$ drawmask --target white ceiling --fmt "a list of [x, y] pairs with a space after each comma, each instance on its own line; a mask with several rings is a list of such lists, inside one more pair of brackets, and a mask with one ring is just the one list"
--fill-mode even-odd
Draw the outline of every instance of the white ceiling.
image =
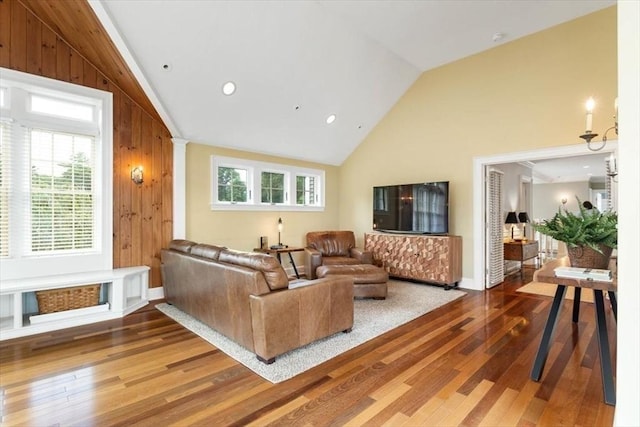
[[[341, 164], [419, 76], [424, 71], [615, 4], [615, 0], [491, 0], [464, 1], [430, 0], [321, 1], [90, 0], [91, 5], [145, 89], [174, 136], [196, 142], [336, 165]], [[223, 96], [221, 86], [230, 79], [238, 85], [234, 96]], [[330, 113], [338, 116], [330, 126], [324, 121]], [[502, 32], [503, 38], [495, 43], [492, 36]]]
[[588, 181], [604, 181], [606, 174], [606, 165], [605, 160], [609, 159], [611, 153], [595, 153], [593, 154], [570, 157], [549, 159], [532, 161], [534, 165], [532, 169], [533, 173], [534, 183], [550, 183], [565, 182]]

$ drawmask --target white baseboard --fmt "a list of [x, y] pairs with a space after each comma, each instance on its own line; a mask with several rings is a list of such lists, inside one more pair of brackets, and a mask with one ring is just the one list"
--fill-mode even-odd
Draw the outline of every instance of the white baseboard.
[[463, 277], [461, 281], [459, 282], [458, 287], [463, 289], [478, 290], [483, 290], [480, 288], [478, 288], [475, 282], [472, 278], [469, 278]]
[[164, 297], [164, 292], [163, 287], [155, 287], [151, 288], [147, 288], [147, 294], [148, 300], [156, 300], [163, 299]]

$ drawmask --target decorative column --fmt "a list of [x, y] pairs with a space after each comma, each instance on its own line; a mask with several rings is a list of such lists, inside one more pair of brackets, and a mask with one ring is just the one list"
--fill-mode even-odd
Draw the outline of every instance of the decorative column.
[[177, 138], [172, 138], [173, 146], [173, 239], [186, 239], [186, 146], [189, 142], [187, 139]]

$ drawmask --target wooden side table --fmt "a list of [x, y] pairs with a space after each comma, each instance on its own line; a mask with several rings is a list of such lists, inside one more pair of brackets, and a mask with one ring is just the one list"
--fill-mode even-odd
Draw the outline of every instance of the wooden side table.
[[299, 252], [305, 249], [301, 247], [288, 247], [278, 248], [265, 248], [267, 249], [259, 248], [254, 248], [253, 251], [255, 252], [266, 253], [271, 255], [275, 255], [282, 265], [281, 254], [285, 253], [288, 254], [290, 262], [295, 272], [296, 278], [300, 279], [300, 276], [293, 258], [292, 255], [293, 252]]
[[512, 242], [504, 242], [504, 260], [511, 260], [520, 261], [520, 269], [522, 272], [523, 262], [529, 259], [536, 258], [539, 256], [539, 252], [538, 241], [516, 241]]
[[604, 290], [608, 293], [614, 317], [617, 322], [617, 303], [616, 299], [617, 283], [617, 274], [614, 261], [610, 266], [614, 277], [611, 282], [561, 277], [555, 277], [555, 268], [570, 265], [568, 257], [564, 257], [549, 262], [534, 273], [533, 280], [550, 284], [555, 283], [557, 287], [543, 334], [535, 359], [530, 376], [535, 382], [540, 380], [549, 350], [557, 321], [564, 299], [567, 286], [573, 286], [575, 290], [573, 306], [573, 323], [578, 321], [581, 288], [592, 288], [594, 295], [595, 311], [603, 389], [605, 404], [614, 405], [616, 401], [611, 356], [604, 307]]

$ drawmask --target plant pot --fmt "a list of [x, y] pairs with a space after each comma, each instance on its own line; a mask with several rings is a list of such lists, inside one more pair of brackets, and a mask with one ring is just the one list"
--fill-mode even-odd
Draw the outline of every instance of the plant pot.
[[599, 269], [608, 269], [612, 251], [611, 247], [600, 245], [599, 247], [602, 252], [602, 254], [588, 246], [567, 247], [568, 254], [570, 261], [572, 267]]

